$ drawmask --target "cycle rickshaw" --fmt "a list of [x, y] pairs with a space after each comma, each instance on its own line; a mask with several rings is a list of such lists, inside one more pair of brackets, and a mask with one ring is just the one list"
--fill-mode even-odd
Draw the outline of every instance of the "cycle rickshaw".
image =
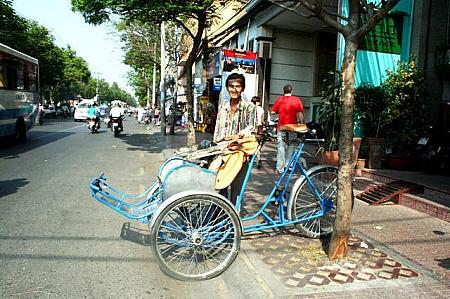
[[[205, 168], [205, 157], [210, 157], [227, 151], [227, 146], [222, 144], [211, 148], [180, 153], [164, 162], [159, 171], [158, 180], [143, 193], [137, 196], [126, 194], [107, 184], [104, 174], [91, 180], [90, 186], [92, 197], [128, 218], [137, 220], [149, 224], [152, 248], [163, 272], [175, 279], [184, 280], [204, 280], [218, 276], [230, 266], [238, 255], [242, 234], [290, 225], [294, 225], [308, 237], [316, 238], [332, 232], [335, 215], [335, 205], [337, 186], [337, 168], [329, 165], [319, 165], [306, 170], [300, 162], [306, 140], [306, 127], [297, 125], [283, 128], [289, 132], [297, 133], [296, 147], [284, 172], [278, 177], [274, 186], [259, 210], [255, 214], [239, 217], [246, 189], [255, 160], [256, 154], [260, 150], [268, 135], [263, 135], [250, 159], [248, 169], [236, 205], [215, 191], [215, 173]], [[265, 210], [272, 204], [277, 204], [277, 214], [274, 218]], [[259, 223], [254, 223], [257, 216], [265, 220]], [[296, 181], [291, 183], [296, 172]]]

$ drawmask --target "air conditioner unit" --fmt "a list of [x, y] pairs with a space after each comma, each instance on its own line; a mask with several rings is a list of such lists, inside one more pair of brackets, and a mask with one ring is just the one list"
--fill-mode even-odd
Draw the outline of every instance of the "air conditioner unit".
[[272, 42], [270, 41], [258, 41], [258, 57], [260, 58], [267, 59], [271, 59], [272, 57]]

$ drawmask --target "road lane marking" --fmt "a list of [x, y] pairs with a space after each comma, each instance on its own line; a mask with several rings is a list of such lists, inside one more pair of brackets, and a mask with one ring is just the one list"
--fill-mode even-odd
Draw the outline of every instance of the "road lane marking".
[[51, 136], [64, 132], [74, 129], [79, 128], [85, 126], [85, 124], [84, 124], [82, 125], [81, 125], [67, 129], [57, 132], [56, 132], [49, 134], [39, 137], [35, 138], [32, 138], [32, 140], [38, 140]]

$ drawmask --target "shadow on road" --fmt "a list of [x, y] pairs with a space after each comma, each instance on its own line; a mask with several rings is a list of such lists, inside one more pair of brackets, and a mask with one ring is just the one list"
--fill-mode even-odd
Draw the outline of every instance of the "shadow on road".
[[150, 233], [148, 230], [141, 229], [136, 227], [132, 227], [130, 222], [125, 222], [122, 227], [122, 229], [120, 237], [124, 240], [130, 241], [137, 244], [145, 246], [151, 246]]
[[151, 153], [158, 153], [162, 152], [164, 145], [160, 141], [159, 137], [160, 133], [155, 133], [153, 134], [123, 134], [118, 136], [119, 140], [120, 139], [132, 147], [129, 147], [128, 150], [133, 151], [143, 151]]
[[16, 179], [0, 181], [0, 198], [4, 196], [18, 192], [19, 189], [29, 183], [27, 179], [23, 178], [20, 178]]
[[19, 157], [19, 155], [31, 150], [35, 149], [39, 147], [56, 141], [69, 136], [76, 133], [66, 132], [44, 132], [34, 131], [33, 136], [28, 139], [26, 143], [17, 143], [14, 139], [8, 138], [2, 138], [0, 148], [0, 158], [10, 159], [14, 159]]

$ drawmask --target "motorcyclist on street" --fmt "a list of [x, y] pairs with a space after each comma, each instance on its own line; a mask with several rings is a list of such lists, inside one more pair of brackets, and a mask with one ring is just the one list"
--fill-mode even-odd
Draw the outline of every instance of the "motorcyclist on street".
[[110, 113], [110, 117], [113, 118], [118, 118], [119, 120], [119, 127], [123, 132], [123, 125], [122, 121], [123, 115], [123, 110], [124, 109], [120, 108], [119, 103], [115, 103], [114, 107], [111, 109]]
[[89, 107], [88, 112], [88, 118], [95, 118], [95, 124], [93, 125], [96, 125], [99, 130], [100, 128], [100, 122], [99, 111], [96, 107], [97, 105], [95, 102], [93, 105]]

